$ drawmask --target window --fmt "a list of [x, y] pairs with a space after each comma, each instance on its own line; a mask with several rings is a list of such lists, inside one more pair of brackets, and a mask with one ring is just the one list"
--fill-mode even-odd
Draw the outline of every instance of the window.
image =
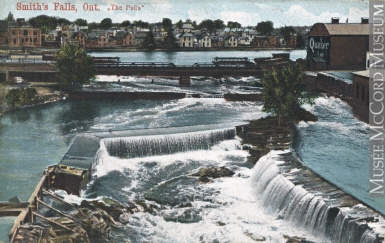
[[30, 42], [32, 43], [32, 38], [30, 38]]
[[24, 36], [28, 36], [28, 30], [24, 30], [24, 32], [23, 30]]
[[16, 38], [13, 39], [13, 44], [16, 44]]
[[34, 42], [37, 43], [37, 38], [34, 38]]
[[24, 38], [21, 38], [21, 42], [24, 43]]
[[12, 32], [12, 35], [16, 35], [16, 31], [14, 29]]
[[37, 31], [33, 31], [33, 35], [37, 35]]
[[7, 38], [5, 41], [6, 44], [9, 44], [9, 42]]

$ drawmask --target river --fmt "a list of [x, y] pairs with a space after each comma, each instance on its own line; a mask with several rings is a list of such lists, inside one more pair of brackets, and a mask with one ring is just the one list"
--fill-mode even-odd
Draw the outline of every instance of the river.
[[[254, 242], [253, 238], [266, 238], [268, 242], [282, 242], [283, 235], [296, 235], [319, 241], [324, 238], [298, 228], [264, 211], [255, 191], [253, 178], [257, 172], [246, 162], [247, 152], [241, 150], [240, 141], [237, 137], [221, 141], [206, 150], [182, 152], [166, 155], [152, 155], [139, 158], [121, 159], [110, 156], [102, 146], [95, 164], [95, 177], [82, 197], [91, 199], [101, 196], [108, 196], [123, 202], [134, 199], [146, 199], [167, 207], [158, 214], [141, 213], [134, 216], [124, 229], [113, 231], [113, 241], [152, 242]], [[5, 201], [16, 195], [22, 202], [28, 199], [46, 166], [58, 163], [67, 150], [72, 138], [81, 132], [115, 131], [132, 129], [139, 130], [164, 127], [171, 133], [179, 127], [205, 125], [209, 132], [211, 124], [226, 124], [230, 122], [241, 122], [265, 116], [261, 104], [254, 102], [227, 102], [220, 98], [212, 98], [217, 94], [232, 92], [255, 93], [260, 91], [254, 78], [231, 78], [221, 81], [210, 78], [192, 79], [192, 87], [178, 88], [176, 80], [159, 78], [151, 85], [152, 78], [131, 78], [120, 85], [111, 88], [122, 90], [148, 91], [173, 90], [205, 94], [200, 98], [188, 98], [170, 101], [64, 101], [12, 111], [0, 117], [0, 200]], [[367, 142], [368, 127], [354, 118], [348, 106], [338, 99], [330, 98], [318, 98], [315, 107], [305, 107], [319, 116], [321, 121], [313, 123], [301, 122], [298, 126], [299, 132], [296, 149], [305, 163], [326, 178], [384, 213], [382, 201], [369, 198], [365, 187], [368, 149]], [[215, 56], [227, 56], [256, 58], [271, 55], [269, 51], [255, 52], [169, 52], [91, 53], [96, 56], [120, 56], [122, 61], [162, 61], [173, 62], [178, 65], [191, 65], [196, 62], [210, 62]], [[224, 178], [209, 184], [201, 185], [186, 175], [208, 166], [226, 166], [235, 171], [238, 177]], [[6, 217], [0, 224], [0, 240], [6, 241], [11, 219]], [[193, 207], [188, 211], [169, 206], [192, 201]], [[305, 57], [306, 51], [291, 51], [291, 58]], [[188, 224], [176, 223], [174, 219], [192, 220]], [[344, 176], [331, 172], [346, 171]]]

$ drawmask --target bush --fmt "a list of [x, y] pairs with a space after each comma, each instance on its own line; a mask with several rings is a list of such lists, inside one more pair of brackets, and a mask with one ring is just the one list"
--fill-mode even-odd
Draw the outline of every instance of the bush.
[[6, 95], [6, 101], [9, 106], [14, 107], [18, 107], [26, 105], [35, 103], [36, 102], [38, 98], [37, 96], [38, 94], [35, 88], [19, 88], [17, 89], [13, 89], [9, 91]]

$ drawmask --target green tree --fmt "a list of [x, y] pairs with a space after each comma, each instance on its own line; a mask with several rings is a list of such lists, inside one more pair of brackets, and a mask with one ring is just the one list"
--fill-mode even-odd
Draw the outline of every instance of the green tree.
[[179, 29], [182, 29], [183, 25], [183, 21], [181, 20], [180, 20], [176, 23], [176, 27]]
[[211, 34], [214, 31], [215, 27], [214, 21], [213, 21], [209, 19], [206, 19], [202, 21], [198, 26], [200, 29], [204, 28], [208, 30]]
[[156, 46], [153, 34], [151, 28], [150, 30], [141, 44], [141, 48], [145, 49], [150, 50], [156, 49]]
[[88, 30], [90, 31], [95, 30], [99, 28], [99, 24], [95, 22], [92, 22], [88, 24]]
[[59, 23], [58, 24], [58, 20], [56, 17], [52, 17], [45, 15], [40, 15], [29, 19], [29, 21], [28, 21], [33, 27], [41, 29], [43, 34], [47, 33], [47, 31], [51, 29], [55, 29]]
[[131, 24], [132, 23], [128, 20], [126, 20], [122, 22], [120, 26], [123, 27], [129, 27]]
[[296, 32], [292, 26], [284, 26], [286, 27], [282, 27], [281, 26], [280, 31], [283, 37], [284, 38], [286, 43], [290, 42], [289, 41], [291, 36], [295, 34], [296, 34]]
[[79, 18], [74, 21], [74, 22], [76, 25], [83, 26], [87, 26], [88, 22], [87, 24], [87, 20]]
[[297, 36], [297, 48], [305, 48], [305, 40], [304, 36], [300, 33], [298, 33]]
[[162, 25], [165, 29], [167, 31], [172, 28], [172, 23], [171, 19], [167, 18], [163, 18], [162, 23]]
[[232, 28], [241, 28], [242, 26], [240, 23], [231, 21], [228, 21], [227, 23], [227, 27]]
[[17, 89], [13, 89], [8, 92], [5, 97], [7, 104], [12, 107], [19, 107], [25, 105], [33, 104], [38, 98], [38, 94], [35, 88], [19, 88]]
[[68, 44], [61, 47], [60, 51], [55, 55], [56, 61], [55, 65], [59, 72], [59, 79], [64, 89], [75, 90], [82, 87], [82, 85], [89, 82], [89, 80], [95, 76], [95, 69], [91, 57], [87, 55], [85, 49], [77, 45]]
[[141, 28], [149, 28], [149, 24], [148, 22], [144, 22], [141, 20], [137, 21], [135, 20], [133, 24], [135, 26]]
[[4, 20], [9, 21], [15, 21], [15, 20], [13, 15], [10, 11], [6, 19]]
[[175, 49], [179, 47], [179, 43], [178, 43], [176, 38], [175, 37], [171, 28], [169, 30], [168, 28], [167, 34], [163, 41], [163, 48], [170, 50]]
[[223, 21], [219, 19], [215, 20], [214, 19], [214, 24], [215, 32], [217, 31], [215, 30], [222, 29], [225, 27], [224, 21]]
[[72, 22], [65, 18], [57, 18], [57, 24], [63, 24], [70, 25]]
[[278, 125], [281, 125], [284, 117], [293, 118], [296, 113], [300, 109], [300, 105], [307, 103], [313, 104], [313, 96], [309, 93], [305, 91], [302, 81], [304, 77], [304, 73], [300, 65], [296, 64], [291, 64], [284, 67], [280, 70], [273, 68], [265, 73], [265, 74], [261, 81], [263, 88], [262, 94], [263, 96], [263, 111], [269, 112], [277, 116]]
[[105, 18], [101, 21], [100, 26], [100, 27], [106, 30], [111, 28], [112, 26], [112, 22], [111, 18]]
[[261, 35], [263, 35], [267, 36], [268, 35], [272, 35], [270, 34], [274, 31], [273, 22], [271, 21], [262, 21], [257, 24], [256, 29]]

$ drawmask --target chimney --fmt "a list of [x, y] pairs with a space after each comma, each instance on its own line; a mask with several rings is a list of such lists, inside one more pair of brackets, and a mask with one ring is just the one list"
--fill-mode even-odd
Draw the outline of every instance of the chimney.
[[334, 24], [339, 24], [339, 18], [338, 17], [334, 17], [331, 19], [331, 23]]
[[361, 24], [369, 24], [369, 18], [365, 17], [362, 17], [361, 20]]

